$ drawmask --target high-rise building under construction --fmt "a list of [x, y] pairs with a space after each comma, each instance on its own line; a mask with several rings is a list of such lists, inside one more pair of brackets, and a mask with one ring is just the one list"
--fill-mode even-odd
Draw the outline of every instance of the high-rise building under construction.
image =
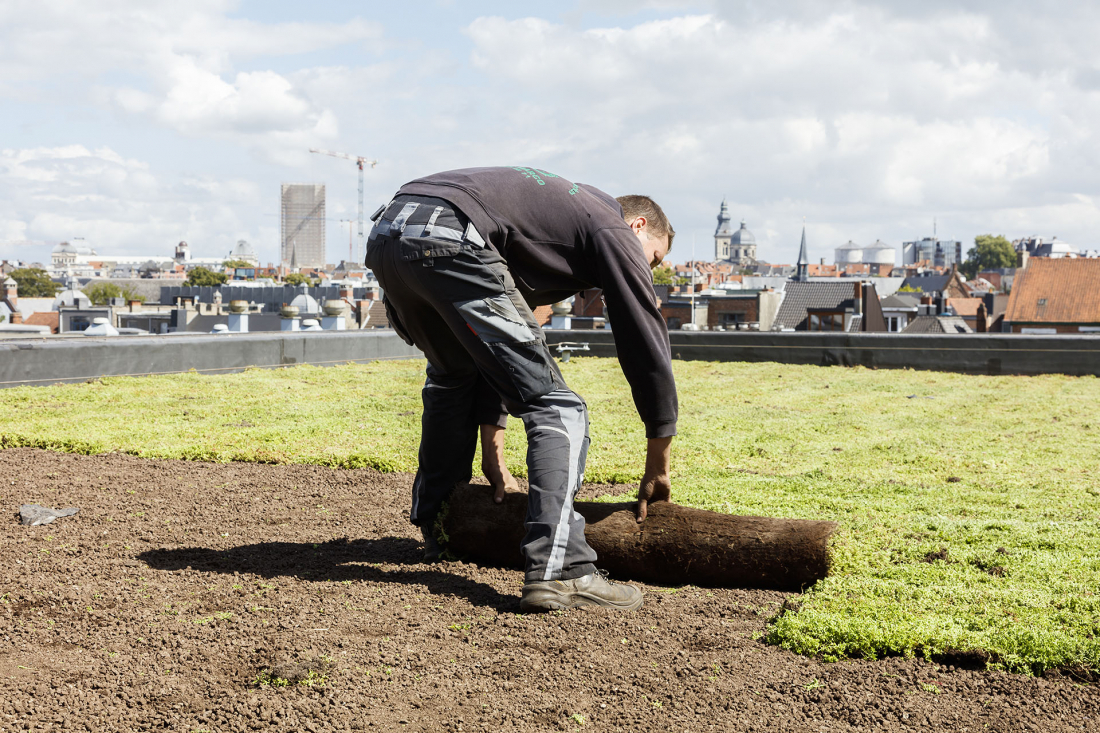
[[325, 184], [307, 184], [285, 183], [281, 187], [281, 246], [280, 253], [281, 263], [295, 268], [308, 267], [322, 267], [325, 263]]

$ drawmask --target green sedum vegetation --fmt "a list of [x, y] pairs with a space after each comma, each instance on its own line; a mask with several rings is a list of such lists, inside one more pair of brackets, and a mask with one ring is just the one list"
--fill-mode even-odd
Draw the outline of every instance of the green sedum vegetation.
[[[1029, 674], [1064, 665], [1100, 669], [1100, 421], [1092, 407], [1100, 398], [1100, 379], [1057, 376], [1002, 377], [767, 364], [675, 362], [681, 402], [680, 434], [674, 444], [674, 499], [680, 503], [723, 512], [838, 520], [833, 574], [800, 598], [801, 608], [774, 618], [768, 639], [789, 649], [829, 659], [895, 654], [932, 656], [950, 650], [986, 652], [991, 666]], [[143, 378], [108, 378], [86, 384], [0, 390], [0, 446], [30, 446], [85, 453], [121, 451], [147, 457], [306, 463], [391, 470], [414, 470], [423, 378], [421, 362], [382, 362], [324, 369], [308, 367], [220, 376], [189, 374]], [[575, 357], [562, 371], [590, 405], [592, 441], [587, 477], [591, 481], [633, 481], [639, 477], [645, 436], [616, 360]], [[523, 475], [524, 433], [508, 431], [507, 451], [514, 472]]]

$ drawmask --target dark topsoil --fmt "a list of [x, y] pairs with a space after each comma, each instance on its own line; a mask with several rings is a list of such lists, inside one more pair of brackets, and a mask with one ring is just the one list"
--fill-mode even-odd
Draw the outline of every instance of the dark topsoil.
[[[597, 609], [546, 615], [517, 615], [521, 572], [461, 563], [421, 564], [415, 531], [405, 520], [411, 477], [309, 467], [152, 461], [117, 455], [85, 457], [19, 449], [0, 451], [0, 494], [9, 512], [0, 532], [0, 730], [178, 731], [311, 730], [491, 731], [616, 730], [646, 731], [857, 730], [1049, 731], [1100, 730], [1100, 689], [1065, 678], [1039, 679], [897, 659], [826, 664], [766, 645], [758, 637], [789, 595], [768, 591], [647, 588], [643, 609], [622, 615]], [[42, 527], [23, 528], [15, 517], [20, 503], [81, 507], [80, 514]], [[289, 684], [257, 686], [263, 671]]]

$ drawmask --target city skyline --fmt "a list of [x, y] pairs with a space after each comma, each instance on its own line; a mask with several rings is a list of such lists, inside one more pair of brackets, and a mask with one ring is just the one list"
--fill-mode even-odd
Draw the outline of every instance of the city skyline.
[[[434, 170], [475, 165], [536, 165], [615, 194], [648, 193], [661, 203], [679, 232], [710, 239], [716, 206], [727, 194], [732, 219], [749, 221], [763, 260], [784, 261], [797, 252], [803, 215], [807, 218], [812, 261], [846, 241], [897, 243], [930, 235], [934, 218], [941, 238], [971, 243], [977, 233], [1057, 237], [1084, 249], [1096, 249], [1098, 161], [1091, 113], [1100, 103], [1100, 75], [1088, 33], [1100, 12], [1084, 3], [1062, 6], [1056, 17], [1026, 6], [875, 3], [791, 4], [765, 8], [741, 2], [569, 3], [551, 11], [534, 4], [489, 2], [378, 9], [366, 18], [357, 4], [336, 2], [322, 6], [213, 0], [147, 12], [145, 3], [51, 2], [6, 7], [0, 27], [0, 93], [7, 113], [0, 123], [0, 259], [47, 260], [48, 248], [18, 244], [26, 240], [63, 241], [82, 236], [104, 251], [130, 254], [187, 239], [202, 255], [228, 251], [239, 238], [255, 243], [260, 261], [279, 261], [279, 212], [272, 203], [279, 180], [326, 182], [330, 221], [356, 218], [357, 182], [353, 165], [308, 153], [314, 146], [378, 158], [380, 166], [365, 173], [366, 208], [371, 211], [405, 181]], [[328, 252], [344, 253], [348, 232], [338, 225], [326, 227]], [[679, 237], [671, 259], [690, 259], [690, 236]]]

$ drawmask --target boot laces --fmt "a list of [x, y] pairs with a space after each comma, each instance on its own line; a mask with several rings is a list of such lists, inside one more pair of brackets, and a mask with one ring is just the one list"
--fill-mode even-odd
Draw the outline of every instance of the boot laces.
[[617, 585], [618, 583], [610, 578], [607, 570], [603, 569], [598, 569], [594, 572], [601, 577], [603, 581], [610, 585]]

